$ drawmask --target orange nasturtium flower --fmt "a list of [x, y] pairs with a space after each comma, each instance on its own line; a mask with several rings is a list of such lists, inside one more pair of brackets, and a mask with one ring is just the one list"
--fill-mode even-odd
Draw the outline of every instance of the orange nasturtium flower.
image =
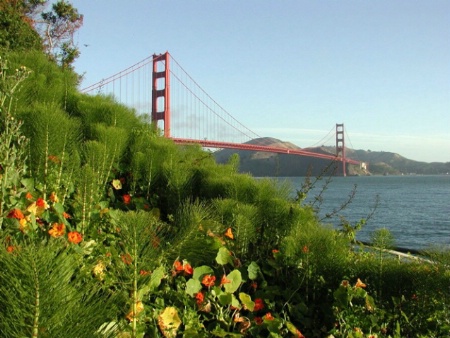
[[53, 155], [49, 155], [48, 158], [51, 161], [58, 164], [61, 162], [60, 160], [57, 156]]
[[176, 260], [173, 265], [175, 269], [176, 272], [180, 272], [183, 271], [183, 265], [181, 261], [177, 260]]
[[349, 281], [348, 280], [344, 280], [341, 282], [341, 286], [346, 287], [350, 286], [349, 285]]
[[83, 239], [82, 235], [78, 232], [77, 231], [73, 231], [68, 233], [68, 241], [74, 244], [79, 244]]
[[225, 236], [231, 239], [234, 239], [234, 235], [233, 235], [231, 227], [230, 227], [226, 230], [225, 235]]
[[224, 274], [221, 279], [220, 285], [225, 285], [223, 284], [231, 283], [231, 280], [227, 278], [228, 277]]
[[131, 200], [131, 196], [129, 194], [125, 194], [122, 196], [124, 204], [128, 205], [129, 203], [130, 205]]
[[216, 278], [215, 276], [209, 274], [204, 276], [201, 283], [205, 286], [207, 287], [211, 287], [214, 286]]
[[24, 216], [21, 210], [19, 209], [13, 209], [8, 213], [7, 218], [14, 218], [19, 220], [24, 219]]
[[264, 301], [260, 298], [256, 298], [254, 304], [255, 302], [255, 305], [253, 311], [258, 311], [264, 309]]
[[355, 283], [355, 288], [365, 288], [366, 286], [365, 282], [364, 284], [358, 277], [356, 284]]
[[32, 199], [33, 197], [31, 193], [29, 192], [27, 192], [25, 198], [28, 199]]
[[65, 225], [62, 223], [54, 223], [51, 229], [48, 231], [50, 235], [51, 236], [55, 238], [63, 236], [65, 232]]
[[184, 261], [182, 262], [178, 260], [176, 260], [173, 265], [175, 269], [175, 273], [177, 274], [183, 272], [184, 272], [188, 275], [192, 275], [193, 273], [193, 269], [191, 265], [188, 262]]
[[191, 265], [187, 262], [184, 262], [183, 267], [184, 272], [189, 275], [192, 275], [193, 273], [193, 269]]
[[131, 264], [133, 260], [131, 255], [128, 253], [124, 254], [122, 254], [120, 255], [121, 259], [122, 260], [124, 264], [129, 265]]
[[8, 253], [12, 253], [15, 249], [16, 248], [12, 245], [9, 245], [6, 249]]
[[55, 192], [52, 192], [49, 197], [50, 201], [55, 202], [53, 203], [57, 203], [59, 200]]
[[202, 304], [204, 300], [204, 294], [202, 292], [198, 292], [195, 296], [197, 305], [200, 307]]
[[49, 207], [47, 203], [44, 199], [40, 198], [38, 198], [36, 202], [36, 206], [41, 208], [48, 209], [48, 207]]
[[263, 316], [264, 321], [265, 320], [269, 320], [268, 321], [274, 320], [274, 318], [270, 312], [269, 312], [267, 313]]

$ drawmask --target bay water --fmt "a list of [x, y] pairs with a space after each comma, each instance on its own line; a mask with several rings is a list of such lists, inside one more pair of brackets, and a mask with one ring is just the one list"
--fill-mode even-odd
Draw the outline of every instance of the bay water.
[[[375, 207], [374, 213], [357, 235], [358, 240], [369, 242], [372, 234], [375, 230], [382, 228], [388, 229], [394, 237], [396, 247], [415, 250], [424, 250], [432, 248], [450, 249], [450, 175], [432, 176], [408, 175], [406, 176], [373, 176], [333, 177], [329, 183], [325, 184], [326, 178], [316, 183], [314, 188], [310, 191], [304, 203], [311, 203], [326, 184], [326, 188], [322, 194], [323, 201], [320, 206], [319, 216], [323, 217], [337, 209], [348, 200], [349, 196], [356, 185], [356, 193], [350, 203], [340, 214], [353, 224], [362, 218], [366, 218]], [[292, 184], [295, 190], [300, 190], [305, 177], [276, 178], [282, 181], [286, 180]], [[325, 219], [322, 222], [339, 227], [339, 218]]]

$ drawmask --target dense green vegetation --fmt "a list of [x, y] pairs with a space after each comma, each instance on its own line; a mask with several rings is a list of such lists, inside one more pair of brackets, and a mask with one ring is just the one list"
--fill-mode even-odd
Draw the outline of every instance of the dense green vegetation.
[[0, 331], [3, 337], [325, 337], [439, 337], [448, 335], [450, 329], [449, 256], [447, 252], [434, 253], [433, 262], [403, 262], [385, 256], [383, 249], [390, 245], [389, 233], [382, 229], [372, 236], [379, 249], [368, 251], [354, 243], [354, 233], [365, 223], [349, 224], [342, 219], [342, 229], [331, 229], [318, 221], [316, 209], [303, 203], [308, 184], [292, 198], [293, 188], [237, 173], [239, 158], [233, 157], [228, 164], [218, 165], [210, 154], [194, 146], [178, 146], [166, 139], [143, 117], [114, 101], [112, 97], [84, 95], [76, 90], [78, 76], [66, 66], [39, 50], [9, 50], [4, 50], [0, 64], [0, 252]]

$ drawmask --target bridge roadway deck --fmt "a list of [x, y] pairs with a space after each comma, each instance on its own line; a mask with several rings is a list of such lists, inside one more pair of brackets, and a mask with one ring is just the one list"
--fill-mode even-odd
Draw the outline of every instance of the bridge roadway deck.
[[[330, 154], [330, 155], [312, 152], [299, 149], [292, 149], [259, 145], [225, 142], [206, 140], [201, 140], [178, 138], [170, 138], [177, 144], [199, 144], [203, 147], [216, 148], [239, 149], [241, 150], [258, 151], [277, 153], [295, 155], [312, 157], [331, 160], [336, 161], [342, 161], [342, 158]], [[345, 158], [345, 162], [351, 164], [359, 165], [361, 162], [351, 159]]]

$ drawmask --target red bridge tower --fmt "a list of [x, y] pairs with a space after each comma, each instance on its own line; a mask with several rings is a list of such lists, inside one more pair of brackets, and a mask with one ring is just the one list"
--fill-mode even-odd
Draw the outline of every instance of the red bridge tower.
[[[170, 116], [171, 118], [170, 109], [170, 76], [169, 59], [170, 55], [167, 51], [166, 53], [157, 55], [153, 54], [152, 90], [152, 121], [158, 129], [158, 123], [161, 119], [164, 124], [164, 136], [170, 138]], [[162, 99], [164, 103], [160, 103], [158, 99]], [[163, 82], [159, 79], [165, 80]]]
[[344, 124], [336, 124], [336, 156], [340, 158], [342, 162], [342, 166], [343, 176], [346, 176], [346, 168], [345, 147], [344, 126]]

